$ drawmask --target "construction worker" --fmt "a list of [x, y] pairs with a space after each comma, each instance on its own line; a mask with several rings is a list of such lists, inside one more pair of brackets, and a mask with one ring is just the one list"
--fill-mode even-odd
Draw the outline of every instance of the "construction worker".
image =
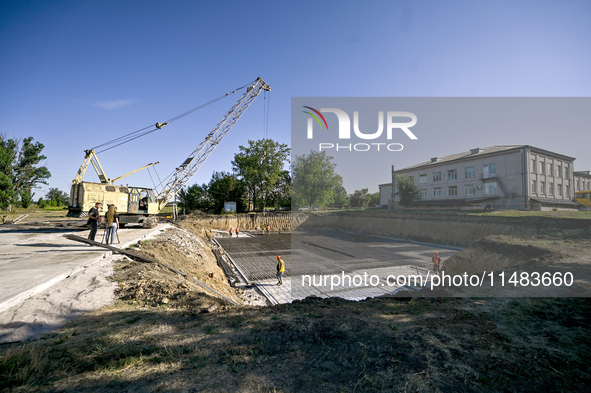
[[237, 225], [236, 229], [235, 233], [236, 231], [236, 237], [240, 236], [239, 235], [239, 228]]
[[278, 260], [277, 267], [277, 277], [278, 281], [277, 285], [281, 285], [283, 284], [282, 277], [283, 279], [283, 274], [285, 269], [285, 265], [283, 260], [282, 260], [280, 256], [277, 256], [277, 262]]
[[267, 231], [268, 236], [270, 233], [270, 227], [271, 226], [267, 225], [266, 229]]
[[87, 224], [90, 224], [91, 228], [88, 238], [90, 240], [94, 241], [98, 229], [98, 225], [100, 218], [100, 214], [99, 212], [102, 208], [102, 203], [97, 201], [95, 204], [95, 207], [91, 208], [89, 211]]
[[234, 229], [230, 227], [229, 230], [229, 236], [232, 237], [233, 230]]
[[438, 252], [435, 252], [433, 257], [432, 258], [433, 263], [434, 267], [434, 271], [436, 275], [439, 275], [441, 270], [441, 259], [439, 256]]

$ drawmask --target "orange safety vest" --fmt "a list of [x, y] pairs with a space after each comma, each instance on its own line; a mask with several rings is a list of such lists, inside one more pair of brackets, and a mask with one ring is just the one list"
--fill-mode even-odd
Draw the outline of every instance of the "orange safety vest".
[[433, 259], [433, 264], [439, 266], [441, 260], [439, 256], [433, 256], [432, 261]]

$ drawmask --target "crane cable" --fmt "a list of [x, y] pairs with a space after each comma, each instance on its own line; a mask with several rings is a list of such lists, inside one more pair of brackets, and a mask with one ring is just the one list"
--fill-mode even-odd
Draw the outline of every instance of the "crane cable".
[[267, 91], [264, 91], [264, 102], [263, 107], [264, 111], [263, 116], [263, 124], [264, 138], [267, 139], [268, 130], [269, 114], [269, 110], [271, 93], [269, 90], [268, 95], [268, 100], [267, 97]]
[[[171, 123], [196, 111], [214, 103], [231, 94], [233, 94], [253, 84], [253, 81], [232, 91], [199, 106], [174, 117], [162, 123], [156, 123], [155, 125], [151, 125], [130, 133], [97, 146], [93, 147], [92, 151], [102, 147], [106, 148], [96, 153], [101, 153], [136, 139], [147, 135], [162, 128], [163, 126]], [[142, 133], [140, 132], [150, 129], [150, 130]], [[105, 147], [112, 144], [114, 146], [107, 147]]]

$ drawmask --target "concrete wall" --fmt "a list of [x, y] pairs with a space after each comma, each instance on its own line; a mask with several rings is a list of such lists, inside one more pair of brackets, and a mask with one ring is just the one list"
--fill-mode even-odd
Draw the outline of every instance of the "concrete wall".
[[519, 235], [558, 234], [562, 235], [575, 234], [589, 229], [591, 224], [589, 220], [573, 219], [556, 219], [544, 217], [525, 217], [464, 216], [402, 213], [385, 211], [373, 212], [346, 212], [311, 214], [293, 214], [293, 228], [299, 228], [309, 230], [317, 228], [332, 228], [349, 231], [389, 236], [433, 243], [466, 247], [476, 241], [487, 236], [500, 234]]
[[333, 228], [341, 230], [387, 236], [440, 244], [465, 247], [488, 235], [537, 235], [541, 234], [556, 235], [568, 235], [590, 230], [591, 223], [587, 220], [579, 219], [558, 219], [547, 217], [516, 217], [470, 216], [446, 214], [423, 214], [381, 210], [374, 212], [294, 213], [278, 213], [246, 214], [222, 216], [194, 216], [190, 218], [211, 229], [225, 230], [239, 226], [243, 230], [255, 230], [265, 225], [270, 225], [272, 231], [297, 229], [308, 230]]

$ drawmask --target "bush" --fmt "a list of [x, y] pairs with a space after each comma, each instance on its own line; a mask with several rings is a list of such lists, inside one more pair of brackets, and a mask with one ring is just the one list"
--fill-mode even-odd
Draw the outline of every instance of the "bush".
[[43, 198], [39, 198], [38, 205], [38, 207], [42, 209], [45, 208], [46, 204], [46, 202]]

